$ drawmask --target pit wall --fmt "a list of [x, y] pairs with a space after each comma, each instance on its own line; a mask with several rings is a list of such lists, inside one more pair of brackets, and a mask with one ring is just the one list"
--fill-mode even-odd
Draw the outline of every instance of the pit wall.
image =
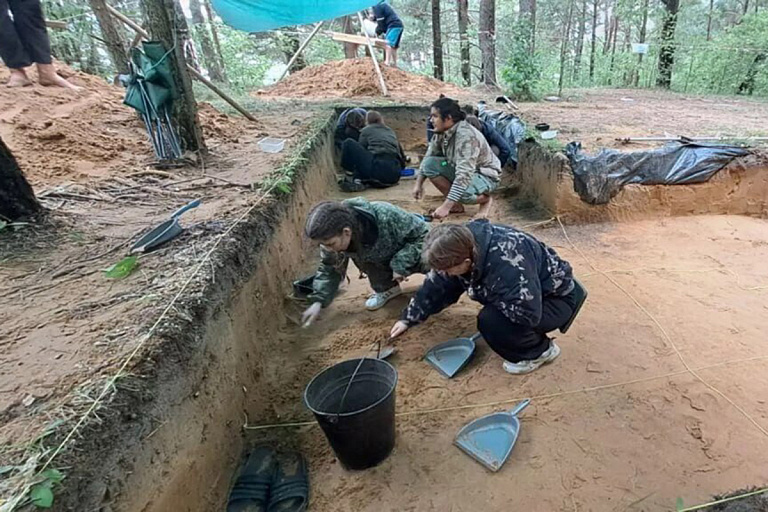
[[606, 205], [591, 205], [582, 201], [573, 189], [573, 176], [568, 159], [564, 154], [553, 152], [532, 142], [523, 142], [519, 149], [518, 179], [521, 197], [534, 202], [551, 215], [572, 223], [619, 221], [629, 221], [670, 216], [713, 214], [727, 214], [765, 217], [768, 213], [768, 159], [765, 155], [755, 154], [735, 159], [706, 183], [687, 185], [628, 185]]
[[277, 413], [271, 409], [272, 398], [278, 393], [274, 372], [280, 372], [281, 382], [290, 381], [292, 369], [279, 364], [278, 360], [301, 360], [300, 354], [291, 354], [292, 347], [278, 346], [276, 333], [286, 321], [285, 308], [291, 281], [307, 270], [313, 252], [302, 236], [302, 227], [309, 208], [336, 188], [333, 143], [334, 116], [329, 113], [328, 120], [302, 154], [302, 161], [292, 177], [291, 192], [265, 201], [230, 235], [213, 259], [214, 277], [179, 304], [189, 322], [164, 334], [143, 368], [136, 368], [141, 396], [123, 402], [123, 416], [102, 425], [101, 431], [89, 434], [90, 452], [82, 454], [67, 479], [67, 488], [57, 500], [59, 510], [123, 512], [222, 511], [233, 475], [241, 461], [244, 445], [242, 427], [247, 416], [251, 422], [277, 421]]

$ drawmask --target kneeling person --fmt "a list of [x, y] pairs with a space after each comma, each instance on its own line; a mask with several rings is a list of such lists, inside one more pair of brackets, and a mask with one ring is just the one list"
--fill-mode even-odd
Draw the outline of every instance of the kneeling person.
[[558, 357], [561, 349], [546, 334], [566, 325], [573, 315], [577, 303], [571, 266], [550, 248], [530, 235], [508, 226], [492, 224], [486, 220], [476, 220], [464, 225], [443, 224], [432, 228], [424, 243], [423, 257], [431, 270], [420, 289], [403, 312], [401, 319], [392, 328], [391, 335], [395, 337], [456, 302], [466, 290], [469, 297], [483, 305], [477, 320], [478, 329], [490, 347], [505, 360], [503, 366], [508, 373], [521, 374], [533, 371]]
[[445, 218], [451, 213], [464, 212], [463, 204], [480, 204], [479, 217], [487, 217], [492, 203], [491, 194], [498, 185], [501, 174], [501, 165], [482, 133], [465, 121], [466, 114], [461, 110], [457, 102], [449, 98], [440, 98], [432, 104], [430, 118], [434, 126], [435, 135], [432, 139], [420, 167], [413, 194], [417, 200], [423, 196], [424, 183], [427, 178], [445, 197], [445, 202], [432, 214], [436, 218]]
[[340, 184], [342, 189], [347, 192], [358, 192], [370, 186], [380, 188], [388, 187], [398, 183], [405, 164], [405, 155], [394, 131], [385, 124], [382, 115], [375, 111], [369, 111], [366, 119], [367, 125], [360, 133], [359, 141], [349, 139], [345, 140], [342, 147], [341, 165], [349, 176]]
[[317, 204], [309, 213], [305, 227], [305, 236], [321, 244], [321, 263], [315, 275], [312, 294], [308, 297], [313, 304], [303, 313], [302, 322], [306, 327], [314, 321], [322, 309], [330, 304], [347, 272], [349, 258], [353, 261], [360, 271], [367, 275], [374, 292], [365, 303], [366, 310], [375, 310], [381, 308], [391, 299], [401, 294], [400, 282], [412, 273], [426, 273], [427, 269], [422, 262], [421, 253], [424, 239], [430, 226], [420, 217], [385, 202], [370, 202], [362, 198], [355, 198], [339, 202], [328, 201]]

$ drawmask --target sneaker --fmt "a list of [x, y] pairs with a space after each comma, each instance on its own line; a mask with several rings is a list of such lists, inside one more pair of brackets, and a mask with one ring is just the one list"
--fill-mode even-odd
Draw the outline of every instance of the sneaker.
[[560, 347], [553, 341], [550, 341], [550, 347], [537, 359], [515, 363], [504, 361], [503, 366], [504, 370], [509, 373], [518, 375], [522, 374], [526, 374], [534, 371], [543, 365], [553, 361], [560, 355], [561, 351]]
[[399, 285], [386, 290], [388, 291], [373, 294], [366, 300], [365, 305], [366, 309], [372, 311], [380, 309], [388, 302], [392, 299], [402, 294], [402, 290]]
[[352, 193], [356, 192], [360, 192], [367, 189], [368, 187], [358, 179], [352, 179], [346, 178], [339, 182], [340, 189], [344, 192]]

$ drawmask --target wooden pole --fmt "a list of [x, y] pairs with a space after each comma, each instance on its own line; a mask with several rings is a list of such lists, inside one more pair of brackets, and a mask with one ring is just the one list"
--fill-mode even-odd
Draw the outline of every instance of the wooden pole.
[[385, 83], [384, 78], [378, 63], [373, 46], [369, 37], [367, 33], [364, 29], [363, 17], [359, 11], [357, 14], [360, 22], [361, 28], [365, 36], [368, 47], [373, 61], [374, 67], [379, 79], [380, 87], [384, 96], [388, 96], [388, 91]]
[[[190, 65], [188, 63], [186, 66], [189, 72], [196, 78], [248, 119], [255, 122], [258, 121], [253, 116], [233, 99], [221, 90]], [[149, 40], [150, 36], [144, 29], [129, 18], [107, 4], [107, 10], [119, 20], [132, 29], [139, 35], [145, 39]]]
[[286, 68], [278, 80], [278, 82], [282, 80], [288, 73], [290, 69], [293, 65], [299, 56], [317, 33], [323, 24], [323, 21], [319, 22], [316, 25], [305, 41], [300, 45], [296, 52], [293, 56], [288, 63]]

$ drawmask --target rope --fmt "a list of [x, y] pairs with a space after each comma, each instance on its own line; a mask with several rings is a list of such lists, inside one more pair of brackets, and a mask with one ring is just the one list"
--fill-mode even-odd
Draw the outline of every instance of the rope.
[[750, 415], [742, 408], [718, 389], [708, 382], [703, 379], [696, 371], [689, 366], [671, 337], [656, 318], [629, 292], [607, 273], [594, 266], [586, 256], [572, 241], [568, 235], [562, 222], [558, 216], [557, 219], [558, 223], [567, 241], [592, 269], [602, 275], [627, 296], [658, 328], [666, 340], [673, 349], [688, 373], [689, 373], [712, 391], [723, 398], [744, 416], [759, 430], [768, 438], [768, 431], [762, 426]]
[[[525, 398], [531, 399], [531, 401], [555, 398], [582, 393], [604, 390], [673, 377], [689, 373], [687, 369], [680, 371], [603, 385], [594, 386], [559, 392], [532, 396], [510, 398], [497, 401], [475, 404], [469, 404], [429, 409], [417, 409], [396, 413], [396, 417], [403, 417], [461, 410], [495, 407], [517, 402]], [[256, 431], [278, 428], [301, 427], [318, 425], [313, 421], [297, 421], [258, 425], [248, 425], [247, 420], [243, 426], [243, 430]], [[763, 355], [711, 364], [697, 368], [698, 371], [748, 362], [768, 359], [768, 355]]]

